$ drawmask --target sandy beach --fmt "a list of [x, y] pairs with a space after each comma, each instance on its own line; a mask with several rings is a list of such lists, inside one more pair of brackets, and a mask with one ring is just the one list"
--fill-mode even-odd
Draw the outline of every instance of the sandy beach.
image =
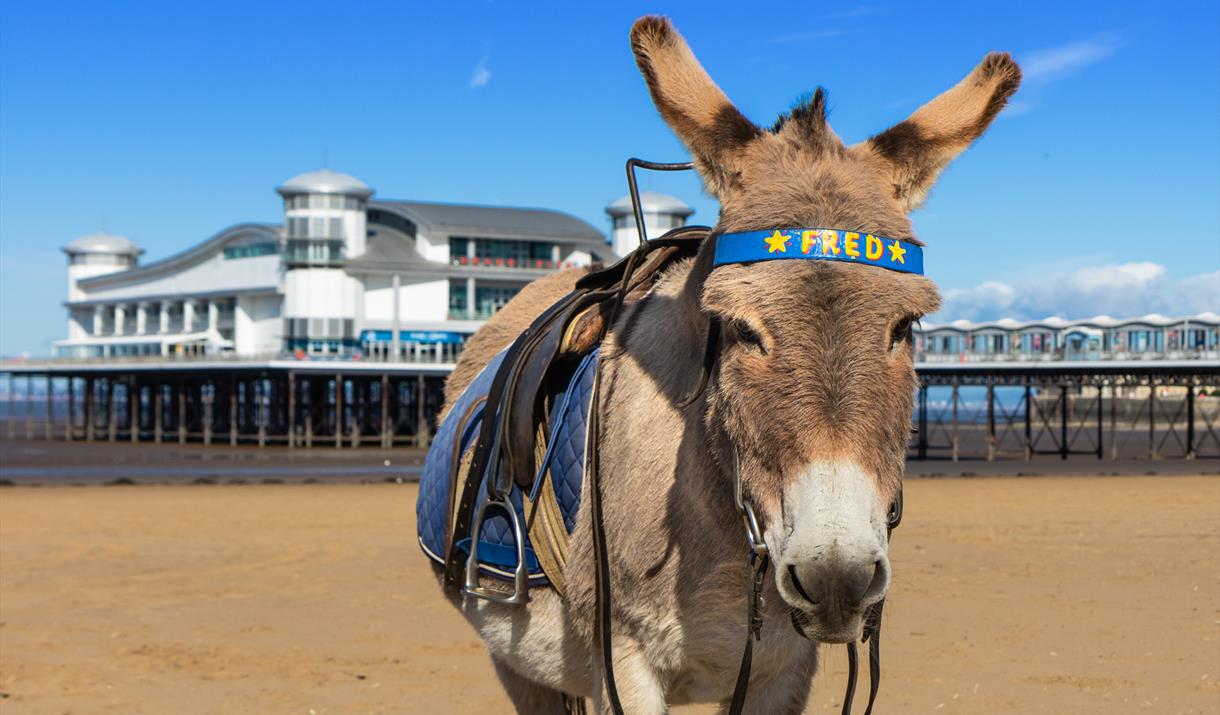
[[[0, 490], [0, 703], [3, 713], [294, 713], [503, 712], [507, 707], [479, 641], [439, 593], [415, 542], [413, 484], [248, 485], [15, 487]], [[906, 518], [892, 548], [895, 577], [887, 607], [881, 712], [1054, 713], [1212, 713], [1220, 711], [1220, 477], [1211, 475], [1102, 478], [928, 479], [908, 481]], [[841, 649], [828, 650], [808, 712], [837, 712], [846, 667]]]

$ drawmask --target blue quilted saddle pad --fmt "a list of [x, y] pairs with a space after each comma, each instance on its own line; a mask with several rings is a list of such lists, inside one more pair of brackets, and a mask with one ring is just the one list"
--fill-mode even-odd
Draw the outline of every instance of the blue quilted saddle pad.
[[[460, 424], [471, 407], [487, 396], [496, 373], [504, 358], [503, 350], [476, 377], [453, 405], [439, 427], [424, 463], [416, 506], [418, 537], [421, 548], [428, 557], [443, 565], [445, 552], [447, 512], [451, 508], [450, 477], [456, 451], [459, 458], [474, 448], [483, 421], [482, 406], [477, 407], [464, 426]], [[553, 488], [568, 532], [572, 531], [579, 505], [583, 478], [585, 430], [597, 359], [596, 349], [582, 359], [563, 393], [555, 396], [551, 413], [548, 444], [538, 473], [550, 469], [550, 485], [535, 476], [532, 499], [539, 488]], [[511, 524], [507, 516], [491, 510], [483, 521], [478, 548], [481, 573], [510, 581], [517, 562], [516, 551]], [[525, 546], [526, 561], [531, 585], [546, 584], [547, 580], [535, 556], [527, 535]], [[514, 486], [509, 498], [524, 528], [523, 497], [520, 487]], [[458, 535], [456, 546], [469, 554], [472, 535]], [[476, 511], [486, 500], [486, 487], [481, 486], [476, 501]]]

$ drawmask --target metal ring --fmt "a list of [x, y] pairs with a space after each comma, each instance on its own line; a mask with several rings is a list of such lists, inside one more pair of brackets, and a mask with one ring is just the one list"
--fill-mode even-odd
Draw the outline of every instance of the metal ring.
[[760, 557], [768, 555], [768, 548], [766, 544], [751, 504], [747, 500], [743, 504], [743, 519], [745, 523], [747, 538], [750, 547], [753, 552]]
[[767, 556], [768, 550], [763, 535], [751, 503], [744, 496], [740, 476], [738, 454], [734, 443], [731, 449], [732, 453], [732, 463], [734, 499], [736, 507], [742, 516], [746, 532], [747, 541], [753, 553], [759, 556]]

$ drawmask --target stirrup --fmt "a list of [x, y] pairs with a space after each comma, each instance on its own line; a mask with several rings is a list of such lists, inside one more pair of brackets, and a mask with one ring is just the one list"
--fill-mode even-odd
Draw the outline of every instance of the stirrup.
[[[525, 536], [518, 516], [514, 507], [506, 496], [498, 495], [486, 500], [477, 512], [472, 525], [470, 551], [466, 565], [464, 593], [488, 601], [510, 605], [523, 604], [529, 602], [528, 585], [528, 570], [525, 553]], [[511, 595], [502, 594], [479, 586], [479, 573], [478, 546], [483, 522], [489, 508], [496, 505], [506, 512], [512, 526], [518, 562], [514, 572], [514, 588]]]

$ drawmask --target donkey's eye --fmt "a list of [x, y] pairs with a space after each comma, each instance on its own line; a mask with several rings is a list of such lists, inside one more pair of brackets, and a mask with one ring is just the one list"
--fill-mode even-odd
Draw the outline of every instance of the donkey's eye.
[[740, 320], [731, 320], [728, 325], [728, 333], [730, 338], [734, 341], [766, 355], [766, 351], [761, 336], [751, 326], [744, 321]]
[[914, 317], [908, 316], [895, 323], [891, 329], [890, 334], [890, 342], [888, 348], [890, 351], [898, 344], [906, 341], [910, 334], [911, 327]]

